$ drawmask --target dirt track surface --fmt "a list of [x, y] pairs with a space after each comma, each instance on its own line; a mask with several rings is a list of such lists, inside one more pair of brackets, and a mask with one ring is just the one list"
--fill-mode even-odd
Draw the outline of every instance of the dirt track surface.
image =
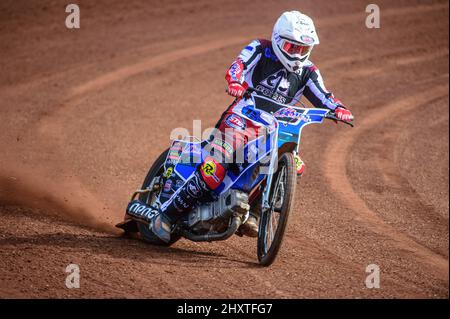
[[[2, 1], [0, 8], [0, 297], [105, 297], [194, 298], [231, 297], [254, 298], [347, 297], [353, 298], [406, 297], [448, 298], [448, 216], [448, 141], [449, 115], [448, 80], [448, 1], [377, 1], [381, 9], [381, 29], [368, 29], [364, 26], [366, 1], [303, 1], [300, 8], [297, 1], [262, 1], [243, 11], [241, 2], [183, 1], [81, 1], [81, 30], [65, 29], [65, 1]], [[282, 11], [295, 8], [315, 17], [321, 44], [313, 51], [312, 60], [320, 67], [328, 87], [354, 111], [357, 120], [355, 129], [334, 124], [310, 126], [303, 132], [302, 156], [308, 168], [297, 189], [297, 200], [280, 255], [270, 268], [260, 268], [256, 260], [256, 240], [235, 237], [225, 242], [196, 244], [183, 239], [170, 248], [160, 248], [120, 237], [112, 226], [121, 219], [131, 192], [140, 185], [152, 161], [168, 146], [170, 131], [177, 126], [191, 129], [193, 119], [201, 119], [203, 129], [212, 126], [232, 99], [224, 94], [224, 72], [241, 48], [253, 38], [269, 37], [274, 22]], [[72, 262], [81, 265], [81, 289], [66, 289], [64, 268]], [[365, 288], [366, 266], [374, 263], [381, 267], [381, 289]]]

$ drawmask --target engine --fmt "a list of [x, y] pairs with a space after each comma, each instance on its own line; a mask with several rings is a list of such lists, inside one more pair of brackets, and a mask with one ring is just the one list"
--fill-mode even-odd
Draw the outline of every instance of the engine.
[[194, 209], [189, 215], [188, 220], [188, 225], [190, 229], [199, 234], [202, 234], [214, 231], [219, 233], [225, 231], [229, 224], [231, 216], [235, 213], [241, 214], [244, 220], [248, 217], [250, 207], [248, 203], [248, 194], [238, 190], [231, 189], [219, 196], [219, 199], [213, 202], [203, 204]]

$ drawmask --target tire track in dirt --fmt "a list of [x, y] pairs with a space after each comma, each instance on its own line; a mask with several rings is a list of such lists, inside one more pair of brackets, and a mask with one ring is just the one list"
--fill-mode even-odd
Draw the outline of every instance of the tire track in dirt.
[[374, 67], [362, 66], [358, 69], [352, 70], [350, 77], [352, 78], [357, 77], [364, 77], [373, 76], [376, 74], [381, 73], [386, 71], [388, 66], [389, 67], [403, 66], [418, 63], [422, 63], [428, 61], [432, 61], [435, 59], [446, 57], [448, 58], [449, 53], [449, 49], [443, 49], [438, 51], [429, 53], [425, 53], [417, 56], [411, 57], [407, 57], [389, 60], [381, 67]]
[[[390, 8], [386, 9], [380, 8], [380, 14], [382, 20], [386, 17], [396, 17], [394, 16], [422, 13], [422, 14], [438, 10], [448, 9], [448, 3], [437, 3], [439, 4], [426, 5], [422, 5], [406, 7], [394, 8]], [[319, 28], [326, 27], [332, 27], [338, 25], [349, 24], [358, 21], [364, 22], [367, 17], [367, 13], [362, 9], [360, 13], [353, 13], [330, 18], [326, 19], [318, 19], [317, 25]]]
[[[403, 130], [398, 137], [397, 142], [399, 146], [392, 155], [393, 159], [392, 161], [396, 163], [401, 170], [401, 179], [405, 180], [409, 185], [410, 192], [414, 194], [416, 201], [418, 201], [425, 211], [432, 213], [439, 223], [447, 227], [445, 233], [448, 233], [449, 212], [448, 189], [448, 178], [446, 185], [442, 185], [438, 187], [444, 194], [447, 190], [446, 205], [441, 205], [434, 199], [429, 197], [422, 188], [418, 187], [417, 181], [413, 181], [408, 173], [410, 167], [407, 161], [402, 155], [406, 152], [414, 153], [414, 150], [410, 150], [411, 145], [410, 141], [415, 140], [415, 136], [427, 134], [429, 132], [422, 132], [416, 127], [412, 130]], [[441, 132], [443, 127], [449, 125], [449, 113], [444, 110], [438, 110], [435, 106], [434, 111], [426, 110], [432, 114], [441, 114], [440, 116], [433, 119], [429, 124], [429, 131]], [[436, 99], [434, 102], [448, 108], [448, 96], [443, 99]], [[442, 142], [446, 140], [445, 136], [442, 136]], [[448, 170], [446, 174], [442, 171], [443, 175], [448, 176]], [[448, 246], [447, 246], [446, 253], [448, 257]], [[431, 190], [430, 193], [433, 193], [437, 190]], [[411, 126], [412, 124], [412, 119], [409, 122]], [[447, 165], [448, 163], [448, 152], [447, 154]], [[437, 168], [437, 172], [441, 172], [441, 171]], [[448, 74], [446, 79], [448, 82]], [[448, 243], [448, 239], [445, 241]]]
[[360, 196], [356, 192], [353, 188], [346, 172], [346, 167], [347, 159], [356, 140], [361, 135], [368, 134], [371, 130], [376, 129], [377, 124], [387, 118], [401, 113], [410, 111], [438, 97], [445, 97], [448, 93], [448, 84], [438, 86], [425, 92], [418, 93], [399, 100], [386, 105], [369, 114], [351, 130], [339, 135], [340, 144], [332, 144], [326, 149], [325, 176], [328, 181], [329, 186], [334, 194], [340, 194], [339, 199], [343, 201], [347, 207], [351, 208], [355, 216], [355, 220], [364, 224], [372, 231], [379, 234], [393, 239], [397, 247], [413, 253], [419, 261], [430, 264], [431, 268], [442, 276], [448, 279], [448, 260], [425, 247], [386, 223], [379, 217], [375, 211], [371, 210]]
[[232, 37], [225, 39], [215, 40], [211, 41], [206, 44], [192, 46], [174, 51], [158, 55], [144, 60], [138, 63], [124, 66], [116, 70], [102, 75], [72, 89], [72, 90], [68, 97], [71, 98], [99, 90], [113, 83], [153, 69], [160, 66], [186, 58], [207, 53], [207, 52], [220, 49], [226, 47], [240, 44], [248, 41], [249, 37], [244, 36]]
[[[414, 179], [409, 179], [412, 168], [406, 168], [409, 163], [408, 158], [413, 154], [417, 154], [417, 150], [410, 150], [406, 152], [401, 148], [405, 147], [420, 144], [418, 138], [426, 134], [428, 130], [419, 132], [413, 122], [427, 123], [429, 121], [421, 121], [421, 112], [426, 109], [429, 113], [430, 108], [437, 104], [444, 108], [448, 105], [447, 95], [431, 99], [425, 104], [419, 105], [417, 111], [399, 113], [383, 123], [382, 130], [375, 132], [371, 132], [371, 136], [367, 143], [357, 139], [356, 144], [360, 147], [359, 155], [364, 152], [366, 146], [370, 147], [382, 146], [382, 151], [373, 153], [368, 159], [362, 161], [366, 164], [356, 167], [352, 163], [352, 176], [358, 175], [361, 167], [373, 167], [372, 173], [367, 171], [369, 178], [372, 182], [372, 186], [369, 186], [369, 194], [365, 188], [364, 183], [359, 185], [361, 189], [354, 185], [369, 206], [377, 211], [381, 218], [413, 239], [417, 242], [438, 254], [448, 259], [448, 235], [448, 219], [443, 216], [443, 211], [432, 205], [427, 195], [420, 193], [413, 185]], [[385, 198], [390, 198], [390, 206], [388, 202], [379, 209], [376, 204], [383, 202]], [[434, 185], [435, 191], [444, 190], [449, 186], [443, 188], [436, 181]], [[384, 187], [385, 191], [377, 190], [379, 184], [378, 177]], [[441, 123], [448, 122], [448, 117], [440, 117]], [[356, 161], [355, 156], [359, 156], [353, 151], [352, 162]], [[376, 194], [371, 195], [370, 187]], [[424, 169], [430, 164], [424, 164]], [[402, 136], [407, 139], [402, 141]], [[436, 131], [430, 127], [430, 131]], [[413, 162], [417, 163], [414, 157]], [[416, 134], [416, 138], [411, 136]]]
[[[207, 53], [207, 52], [231, 46], [245, 43], [254, 38], [253, 35], [248, 34], [237, 37], [231, 37], [218, 40], [214, 40], [202, 45], [197, 45], [158, 55], [144, 60], [138, 63], [124, 66], [114, 71], [109, 72], [93, 79], [81, 85], [74, 87], [69, 95], [69, 99], [80, 95], [99, 90], [118, 81], [120, 81], [143, 72], [148, 71], [160, 66], [186, 58]], [[383, 16], [390, 17], [407, 14], [422, 13], [448, 8], [448, 4], [437, 4], [433, 5], [413, 6], [405, 8], [387, 9], [383, 11]], [[365, 11], [361, 13], [356, 13], [329, 18], [318, 19], [317, 25], [328, 28], [335, 27], [343, 23], [352, 23], [366, 17]]]

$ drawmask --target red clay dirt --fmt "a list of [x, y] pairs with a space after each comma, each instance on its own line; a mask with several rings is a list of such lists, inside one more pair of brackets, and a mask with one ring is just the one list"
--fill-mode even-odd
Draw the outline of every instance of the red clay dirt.
[[[80, 1], [81, 29], [71, 31], [65, 27], [65, 1], [33, 1], [2, 0], [0, 4], [0, 148], [0, 298], [74, 297], [181, 298], [300, 298], [305, 297], [346, 298], [448, 298], [449, 233], [448, 152], [449, 105], [448, 90], [448, 1], [377, 1], [381, 9], [381, 29], [366, 29], [366, 1], [292, 1], [260, 1], [242, 9], [242, 2], [189, 1]], [[192, 131], [192, 120], [202, 120], [203, 129], [212, 126], [232, 99], [224, 93], [224, 72], [242, 47], [253, 38], [270, 37], [272, 26], [281, 12], [297, 8], [315, 18], [321, 42], [310, 57], [320, 67], [329, 88], [353, 110], [357, 119], [355, 129], [333, 123], [305, 128], [301, 154], [308, 167], [297, 188], [297, 199], [281, 252], [273, 266], [264, 269], [257, 264], [255, 239], [234, 237], [225, 242], [199, 244], [180, 239], [172, 248], [154, 247], [139, 241], [121, 238], [112, 225], [120, 221], [130, 195], [140, 185], [153, 160], [168, 146], [171, 129], [182, 126]], [[81, 289], [65, 288], [65, 267], [72, 262], [80, 265]], [[366, 268], [370, 264], [380, 265], [381, 288], [365, 288]]]

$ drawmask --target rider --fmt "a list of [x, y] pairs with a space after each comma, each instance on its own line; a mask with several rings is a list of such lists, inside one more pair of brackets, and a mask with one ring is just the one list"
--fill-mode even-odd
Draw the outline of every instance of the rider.
[[[223, 140], [219, 142], [211, 139], [208, 144], [225, 158], [233, 158], [233, 152], [255, 137], [254, 130], [267, 125], [249, 118], [241, 113], [242, 107], [239, 102], [247, 87], [254, 87], [259, 94], [283, 104], [295, 105], [303, 94], [315, 107], [332, 109], [338, 119], [349, 121], [353, 119], [352, 113], [325, 88], [322, 77], [317, 67], [309, 59], [312, 49], [319, 41], [312, 18], [297, 11], [292, 11], [281, 14], [274, 27], [271, 40], [254, 40], [243, 49], [237, 58], [231, 65], [226, 74], [226, 79], [228, 83], [228, 93], [239, 99], [226, 110], [216, 128], [226, 136], [225, 129], [233, 128], [235, 133], [230, 142]], [[193, 175], [176, 193], [170, 200], [162, 205], [150, 222], [151, 229], [159, 238], [169, 242], [172, 226], [181, 215], [189, 210], [198, 202], [204, 200], [219, 187], [230, 167], [229, 161], [222, 162], [215, 155], [206, 157]], [[247, 220], [245, 224], [241, 226], [242, 233], [251, 236], [256, 236], [258, 231], [258, 215], [256, 211]]]

